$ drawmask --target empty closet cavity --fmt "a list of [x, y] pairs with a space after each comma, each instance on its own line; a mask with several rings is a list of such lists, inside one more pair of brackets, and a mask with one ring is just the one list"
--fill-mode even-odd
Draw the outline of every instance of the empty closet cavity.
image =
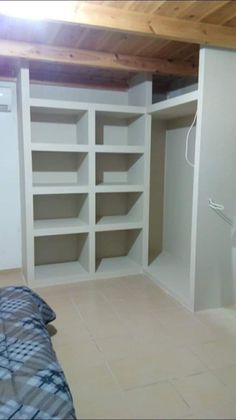
[[88, 194], [57, 194], [53, 195], [35, 195], [33, 199], [34, 219], [34, 236], [42, 236], [49, 233], [59, 234], [65, 231], [69, 233], [70, 230], [74, 231], [81, 231], [82, 229], [86, 229], [89, 223], [89, 205]]
[[33, 151], [32, 154], [33, 186], [48, 185], [88, 185], [88, 153], [55, 152], [49, 152]]
[[88, 113], [84, 111], [80, 111], [60, 109], [40, 108], [31, 107], [31, 139], [32, 143], [36, 143], [66, 145], [83, 145], [88, 143]]
[[142, 224], [143, 212], [143, 197], [142, 193], [128, 193], [96, 193], [96, 220], [97, 226], [105, 227], [110, 224], [114, 224], [115, 228], [119, 224], [127, 223], [130, 224], [134, 223], [138, 223]]
[[144, 179], [144, 158], [142, 154], [130, 154], [122, 153], [124, 154], [116, 153], [100, 153], [96, 155], [96, 184], [99, 185], [114, 184], [137, 185], [143, 185]]
[[48, 280], [49, 279], [63, 279], [79, 276], [87, 273], [89, 269], [89, 239], [87, 233], [83, 233], [77, 234], [36, 237], [34, 240], [35, 252], [35, 278]]
[[[149, 266], [148, 271], [156, 281], [175, 296], [183, 303], [189, 306], [191, 297], [190, 282], [190, 264], [191, 242], [192, 216], [193, 182], [194, 168], [187, 163], [185, 158], [186, 144], [186, 139], [189, 128], [195, 116], [191, 116], [163, 121], [153, 121], [151, 146], [152, 150], [151, 163], [150, 196], [149, 255]], [[188, 158], [194, 163], [195, 137], [195, 126], [189, 136]]]
[[136, 115], [120, 113], [104, 112], [96, 112], [96, 145], [115, 146], [139, 146], [144, 145], [145, 131], [145, 115], [140, 116]]
[[141, 229], [136, 229], [134, 230], [124, 230], [100, 232], [96, 232], [96, 272], [102, 273], [117, 272], [118, 275], [124, 271], [128, 274], [141, 270], [142, 262], [142, 239], [143, 235]]

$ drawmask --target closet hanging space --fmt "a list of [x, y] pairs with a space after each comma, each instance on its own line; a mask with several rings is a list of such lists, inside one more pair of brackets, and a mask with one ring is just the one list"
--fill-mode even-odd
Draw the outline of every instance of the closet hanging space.
[[194, 91], [162, 102], [151, 106], [152, 121], [150, 183], [149, 243], [149, 250], [148, 273], [163, 287], [186, 305], [190, 307], [190, 276], [191, 242], [192, 212], [193, 180], [193, 169], [187, 162], [185, 158], [186, 143], [188, 143], [188, 154], [194, 161], [195, 137], [195, 127], [188, 133], [196, 112], [198, 91]]

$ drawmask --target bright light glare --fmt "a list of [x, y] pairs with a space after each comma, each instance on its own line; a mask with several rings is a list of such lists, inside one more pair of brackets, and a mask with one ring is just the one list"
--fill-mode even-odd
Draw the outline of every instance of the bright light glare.
[[72, 17], [74, 12], [76, 8], [76, 1], [0, 1], [0, 13], [3, 14], [20, 18], [41, 20], [43, 19], [68, 20]]

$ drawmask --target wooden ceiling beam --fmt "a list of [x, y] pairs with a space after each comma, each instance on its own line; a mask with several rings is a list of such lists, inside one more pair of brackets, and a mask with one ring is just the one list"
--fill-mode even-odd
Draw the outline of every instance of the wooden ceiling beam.
[[[177, 41], [229, 48], [236, 48], [236, 29], [213, 24], [191, 21], [184, 19], [174, 18], [150, 14], [139, 13], [101, 5], [94, 4], [87, 2], [81, 1], [72, 15], [66, 19], [66, 23], [71, 23], [83, 25], [92, 28], [98, 28], [108, 30], [112, 30], [120, 32], [127, 32], [138, 35], [150, 36], [156, 38], [163, 38]], [[60, 18], [55, 16], [55, 20], [62, 21]]]
[[160, 59], [152, 59], [144, 57], [140, 57], [120, 54], [107, 53], [89, 50], [67, 48], [62, 47], [5, 40], [0, 39], [0, 57], [24, 59], [31, 61], [56, 63], [74, 66], [83, 66], [95, 68], [114, 70], [121, 70], [131, 72], [141, 72], [156, 73], [193, 76], [197, 74], [197, 67], [182, 61], [171, 61]]

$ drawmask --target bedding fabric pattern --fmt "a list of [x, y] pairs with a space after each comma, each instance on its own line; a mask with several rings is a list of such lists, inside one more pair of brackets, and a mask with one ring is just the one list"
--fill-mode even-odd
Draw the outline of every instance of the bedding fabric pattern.
[[55, 314], [49, 306], [35, 293], [27, 287], [8, 287], [0, 289], [0, 419], [27, 419], [47, 420], [62, 419], [75, 419], [72, 397], [63, 372], [58, 362], [46, 327], [47, 323], [55, 319]]

